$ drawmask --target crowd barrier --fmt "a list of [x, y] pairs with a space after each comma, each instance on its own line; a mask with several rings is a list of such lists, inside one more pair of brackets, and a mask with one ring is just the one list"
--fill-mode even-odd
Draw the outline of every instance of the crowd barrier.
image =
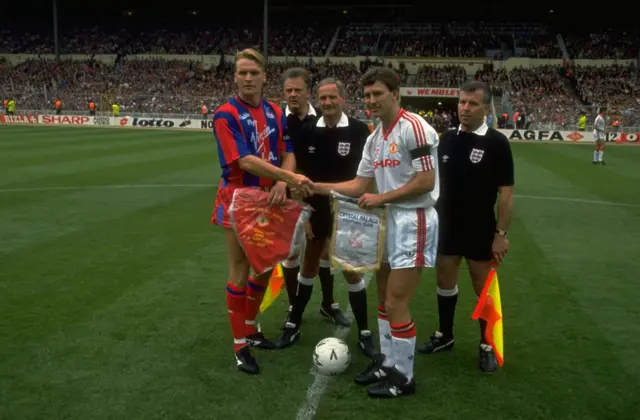
[[[119, 117], [97, 116], [63, 115], [29, 115], [18, 114], [14, 115], [0, 115], [0, 124], [47, 125], [90, 126], [137, 127], [184, 130], [195, 130], [208, 131], [212, 130], [212, 123], [211, 118], [165, 118], [159, 117], [155, 118], [123, 116]], [[518, 129], [498, 129], [512, 141], [548, 141], [590, 143], [594, 143], [594, 137], [591, 131], [534, 130]], [[607, 140], [611, 142], [622, 143], [638, 143], [638, 134], [622, 132], [609, 132]], [[370, 121], [366, 121], [372, 129], [373, 125]]]

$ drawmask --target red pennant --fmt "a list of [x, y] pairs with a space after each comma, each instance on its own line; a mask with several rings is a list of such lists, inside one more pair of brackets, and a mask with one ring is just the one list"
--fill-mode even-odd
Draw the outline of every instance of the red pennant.
[[292, 243], [300, 234], [304, 235], [304, 222], [309, 218], [311, 207], [289, 200], [284, 205], [267, 205], [269, 193], [261, 190], [248, 188], [241, 188], [234, 191], [232, 204], [229, 209], [229, 213], [233, 228], [246, 254], [252, 268], [257, 274], [261, 274], [273, 268], [280, 262], [289, 257]]

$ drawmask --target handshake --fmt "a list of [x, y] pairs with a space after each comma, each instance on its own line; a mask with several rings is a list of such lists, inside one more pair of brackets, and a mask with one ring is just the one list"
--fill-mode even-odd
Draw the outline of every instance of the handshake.
[[311, 196], [317, 192], [315, 184], [309, 179], [305, 176], [300, 174], [291, 173], [290, 180], [289, 179], [286, 181], [290, 188], [292, 197], [295, 200], [299, 200]]
[[288, 171], [284, 171], [284, 174], [281, 175], [280, 179], [271, 190], [268, 199], [268, 205], [281, 205], [285, 203], [287, 199], [287, 195], [286, 190], [288, 185], [291, 191], [291, 197], [295, 200], [300, 200], [318, 193], [318, 190], [312, 181], [305, 176]]

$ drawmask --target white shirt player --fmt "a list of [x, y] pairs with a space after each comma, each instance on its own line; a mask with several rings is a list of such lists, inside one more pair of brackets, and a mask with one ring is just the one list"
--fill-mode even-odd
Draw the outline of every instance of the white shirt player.
[[[439, 142], [437, 132], [420, 116], [402, 109], [390, 129], [385, 134], [381, 123], [368, 138], [363, 151], [363, 156], [357, 172], [358, 176], [370, 178], [375, 178], [379, 194], [397, 189], [407, 184], [418, 172], [436, 170], [438, 161], [436, 151]], [[439, 183], [437, 170], [434, 189], [430, 192], [404, 200], [390, 203], [392, 207], [411, 209], [433, 207], [439, 196]], [[417, 152], [429, 148], [431, 155]]]
[[605, 126], [605, 120], [602, 114], [599, 114], [596, 118], [594, 124], [594, 129], [593, 133], [595, 140], [605, 140], [605, 132], [604, 134]]

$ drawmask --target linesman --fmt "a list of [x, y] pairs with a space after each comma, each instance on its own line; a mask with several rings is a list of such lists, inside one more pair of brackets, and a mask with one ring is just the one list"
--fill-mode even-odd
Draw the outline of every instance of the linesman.
[[[458, 107], [460, 126], [444, 133], [440, 139], [439, 163], [441, 188], [437, 208], [440, 222], [438, 255], [436, 263], [437, 295], [439, 319], [439, 329], [423, 344], [417, 347], [418, 353], [431, 354], [454, 348], [453, 322], [458, 295], [458, 276], [461, 259], [465, 257], [476, 295], [480, 295], [492, 264], [501, 264], [509, 249], [507, 234], [513, 205], [514, 165], [509, 142], [503, 134], [487, 126], [483, 121], [486, 114], [490, 112], [491, 95], [489, 87], [483, 82], [470, 82], [461, 86]], [[491, 346], [486, 343], [484, 335], [486, 324], [485, 320], [480, 320], [479, 366], [482, 371], [491, 372], [496, 371], [497, 365]], [[497, 199], [498, 205], [497, 219], [494, 210]]]

